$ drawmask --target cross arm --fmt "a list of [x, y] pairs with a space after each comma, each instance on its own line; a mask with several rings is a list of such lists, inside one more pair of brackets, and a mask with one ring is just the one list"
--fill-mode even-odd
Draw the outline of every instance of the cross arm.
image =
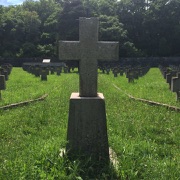
[[98, 58], [96, 59], [100, 60], [109, 61], [115, 60], [119, 60], [119, 42], [111, 42], [102, 41], [98, 42]]
[[80, 45], [79, 41], [59, 41], [59, 59], [62, 60], [79, 60], [80, 58]]

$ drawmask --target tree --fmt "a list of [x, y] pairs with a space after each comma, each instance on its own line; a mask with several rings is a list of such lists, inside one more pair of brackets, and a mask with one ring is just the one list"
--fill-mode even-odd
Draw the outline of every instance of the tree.
[[27, 56], [32, 56], [30, 55], [35, 54], [32, 50], [36, 48], [31, 48], [31, 53], [29, 54], [25, 53], [24, 49], [25, 51], [27, 44], [31, 44], [33, 45], [27, 47], [31, 47], [34, 46], [36, 47], [36, 45], [39, 40], [39, 29], [41, 22], [40, 22], [38, 14], [34, 11], [28, 11], [23, 9], [22, 6], [10, 6], [6, 8], [4, 6], [4, 10], [0, 23], [1, 46], [0, 51], [2, 52], [2, 56], [5, 57]]
[[100, 15], [115, 16], [116, 16], [116, 11], [117, 1], [115, 0], [99, 0], [97, 1], [98, 5], [99, 9], [98, 8], [99, 14]]
[[150, 46], [144, 46], [144, 48], [149, 49], [149, 55], [160, 56], [176, 56], [180, 55], [180, 24], [179, 20], [180, 14], [179, 8], [180, 10], [180, 0], [172, 0], [174, 1], [169, 0], [163, 1], [165, 0], [160, 0], [156, 1], [151, 1], [146, 17], [145, 26], [144, 28], [146, 33], [146, 37], [149, 37], [147, 42]]
[[119, 19], [120, 22], [124, 24], [124, 28], [128, 31], [128, 36], [130, 40], [131, 41], [135, 44], [136, 48], [141, 49], [143, 48], [142, 35], [143, 37], [144, 30], [143, 28], [145, 15], [147, 10], [147, 4], [145, 0], [121, 0], [123, 1], [119, 1], [118, 5], [117, 12]]
[[63, 5], [63, 10], [61, 14], [60, 13], [59, 28], [60, 39], [63, 40], [79, 40], [78, 31], [78, 27], [79, 22], [78, 21], [79, 17], [85, 17], [85, 12], [82, 1], [80, 0], [67, 0]]
[[129, 35], [128, 34], [127, 30], [124, 29], [124, 25], [121, 23], [119, 23], [118, 17], [114, 16], [101, 15], [100, 18], [100, 40], [107, 41], [111, 40], [112, 41], [119, 41], [119, 52], [121, 57], [129, 56], [141, 56], [141, 52], [137, 50], [132, 42], [130, 42], [130, 41], [127, 35]]
[[22, 5], [5, 7], [0, 6], [0, 56], [5, 57], [22, 57], [53, 56], [51, 57], [58, 56], [58, 40], [79, 40], [79, 17], [99, 17], [100, 21], [100, 40], [111, 40], [120, 42], [120, 56], [124, 57], [129, 56], [180, 56], [180, 24], [179, 20], [180, 14], [180, 0], [99, 0], [42, 0], [36, 1], [30, 0], [26, 0]]
[[19, 43], [20, 43], [17, 38], [16, 35], [17, 26], [20, 21], [19, 20], [19, 15], [18, 8], [16, 8], [12, 6], [11, 6], [7, 8], [4, 8], [4, 11], [1, 17], [0, 25], [1, 37], [1, 48], [2, 56], [5, 57], [13, 57], [16, 52], [17, 52], [19, 47]]
[[[29, 9], [29, 11], [33, 11], [33, 9], [35, 9], [37, 14], [38, 14], [41, 21], [40, 27], [38, 33], [40, 37], [39, 40], [37, 47], [40, 52], [39, 51], [38, 56], [41, 55], [42, 55], [42, 53], [48, 52], [49, 56], [55, 56], [55, 55], [57, 48], [57, 44], [59, 37], [59, 28], [58, 30], [59, 24], [59, 16], [61, 13], [62, 9], [61, 5], [57, 3], [53, 0], [41, 0], [37, 2], [33, 2], [32, 0], [27, 0], [23, 5], [23, 6], [25, 9]], [[43, 50], [43, 49], [47, 49], [49, 50], [47, 51]], [[48, 49], [48, 47], [52, 47], [50, 48]], [[34, 5], [35, 3], [35, 7]]]

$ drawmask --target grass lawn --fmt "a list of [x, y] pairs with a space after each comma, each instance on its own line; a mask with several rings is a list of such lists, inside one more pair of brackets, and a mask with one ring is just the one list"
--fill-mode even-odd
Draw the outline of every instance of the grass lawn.
[[[126, 94], [130, 94], [135, 97], [142, 98], [174, 106], [180, 107], [180, 103], [176, 101], [176, 95], [170, 91], [159, 70], [154, 68], [149, 71], [147, 75], [131, 84], [130, 85], [125, 77], [114, 78], [112, 74], [108, 75], [100, 73], [98, 77], [98, 91], [104, 94], [106, 101], [106, 105], [107, 121], [109, 144], [116, 153], [119, 162], [117, 170], [110, 168], [97, 174], [90, 166], [82, 167], [81, 163], [77, 161], [71, 162], [65, 157], [59, 157], [60, 149], [65, 147], [66, 143], [67, 123], [68, 117], [69, 99], [72, 92], [78, 92], [79, 76], [75, 73], [66, 74], [62, 73], [61, 76], [52, 75], [48, 76], [48, 81], [44, 82], [32, 75], [25, 72], [20, 68], [13, 68], [5, 91], [2, 91], [2, 98], [0, 105], [1, 106], [37, 98], [48, 93], [48, 97], [43, 101], [32, 103], [28, 105], [6, 110], [0, 110], [0, 180], [35, 179], [91, 179], [159, 179], [166, 179], [170, 180], [179, 179], [180, 175], [180, 126], [180, 112], [172, 111], [160, 106], [153, 106], [130, 99]], [[115, 84], [121, 91], [114, 87]]]

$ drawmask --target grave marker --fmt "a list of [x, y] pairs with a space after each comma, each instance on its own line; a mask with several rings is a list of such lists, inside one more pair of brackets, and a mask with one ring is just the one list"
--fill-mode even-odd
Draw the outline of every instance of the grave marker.
[[106, 73], [109, 75], [111, 69], [108, 65], [106, 68]]
[[39, 65], [35, 65], [34, 69], [35, 67], [34, 72], [34, 73], [36, 77], [40, 77], [40, 70], [41, 70]]
[[173, 77], [171, 81], [171, 90], [172, 92], [176, 92], [177, 96], [177, 101], [179, 101], [180, 99], [180, 72], [179, 74], [178, 72], [177, 77]]
[[63, 67], [64, 73], [68, 73], [68, 67], [66, 66]]
[[4, 75], [0, 75], [0, 99], [2, 99], [1, 94], [1, 90], [5, 90], [6, 89], [5, 76]]
[[63, 60], [78, 60], [79, 62], [80, 73], [79, 88], [80, 93], [72, 93], [70, 100], [69, 112], [68, 127], [67, 137], [68, 143], [66, 147], [67, 152], [69, 157], [80, 157], [89, 158], [89, 156], [94, 160], [101, 161], [105, 163], [103, 164], [109, 163], [109, 152], [107, 132], [106, 121], [106, 117], [105, 104], [104, 97], [102, 93], [97, 93], [97, 70], [98, 60], [118, 60], [118, 42], [98, 42], [98, 28], [99, 22], [98, 18], [79, 18], [79, 34], [80, 40], [75, 42], [73, 41], [60, 41], [59, 48], [59, 58]]
[[55, 70], [55, 67], [53, 66], [51, 66], [50, 69], [51, 74], [54, 74]]
[[166, 74], [166, 81], [169, 85], [170, 90], [171, 88], [171, 79], [176, 76], [176, 73], [178, 72], [172, 71]]
[[41, 77], [41, 81], [47, 81], [47, 75], [49, 75], [49, 69], [46, 67], [41, 67], [41, 72], [40, 73]]
[[119, 72], [120, 74], [120, 76], [123, 76], [124, 72], [124, 71], [121, 67]]
[[56, 68], [56, 72], [58, 76], [60, 76], [62, 71], [62, 67], [61, 66], [57, 66]]
[[134, 74], [133, 69], [128, 69], [126, 73], [126, 78], [128, 78], [128, 83], [133, 83], [134, 81]]
[[119, 71], [118, 67], [114, 67], [113, 70], [114, 77], [117, 77], [119, 72]]
[[8, 71], [7, 73], [6, 69], [2, 68], [0, 68], [0, 74], [5, 76], [5, 78], [6, 82], [8, 79]]

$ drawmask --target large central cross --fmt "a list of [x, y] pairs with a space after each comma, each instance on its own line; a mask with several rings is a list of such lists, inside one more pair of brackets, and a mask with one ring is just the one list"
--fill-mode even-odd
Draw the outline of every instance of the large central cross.
[[80, 97], [96, 97], [97, 95], [97, 76], [98, 60], [108, 61], [117, 60], [119, 59], [119, 55], [118, 53], [119, 47], [119, 43], [117, 42], [112, 42], [98, 41], [98, 37], [99, 19], [94, 17], [92, 18], [79, 18], [79, 41], [60, 41], [59, 46], [59, 58], [62, 60], [79, 60], [80, 80], [80, 84], [79, 91]]

